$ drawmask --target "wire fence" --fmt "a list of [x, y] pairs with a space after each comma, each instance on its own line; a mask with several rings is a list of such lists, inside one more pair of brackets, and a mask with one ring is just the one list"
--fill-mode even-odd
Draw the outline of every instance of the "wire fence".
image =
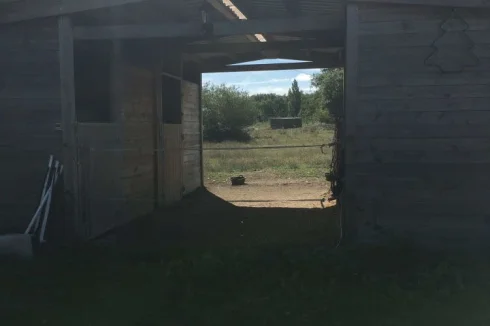
[[198, 146], [186, 147], [175, 147], [163, 149], [158, 149], [141, 147], [133, 148], [104, 148], [86, 147], [84, 148], [91, 151], [106, 152], [154, 152], [158, 153], [162, 152], [181, 151], [224, 151], [247, 150], [255, 150], [282, 149], [288, 149], [311, 148], [319, 148], [323, 153], [326, 148], [329, 148], [335, 145], [335, 143], [329, 143], [327, 144], [301, 145], [286, 145], [264, 146], [249, 146], [227, 147], [202, 147]]

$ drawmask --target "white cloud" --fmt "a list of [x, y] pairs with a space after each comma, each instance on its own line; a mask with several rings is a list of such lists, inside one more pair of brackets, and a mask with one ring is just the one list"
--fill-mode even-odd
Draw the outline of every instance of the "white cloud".
[[217, 84], [233, 85], [251, 93], [251, 94], [266, 93], [287, 94], [293, 80], [297, 79], [300, 89], [307, 94], [313, 91], [311, 83], [312, 75], [321, 71], [318, 69], [301, 69], [299, 70], [275, 71], [260, 71], [229, 73], [225, 73], [203, 74], [203, 80]]
[[288, 93], [289, 87], [279, 87], [268, 86], [264, 87], [260, 87], [253, 89], [250, 90], [250, 94], [256, 94], [273, 93], [281, 95], [284, 95]]
[[312, 77], [312, 75], [304, 73], [299, 73], [301, 74], [298, 74], [295, 78], [298, 82], [301, 81], [311, 81]]
[[265, 84], [271, 84], [278, 83], [289, 82], [292, 80], [288, 78], [274, 78], [272, 79], [265, 80], [259, 81], [249, 81], [231, 82], [227, 83], [230, 84], [238, 86], [256, 85]]

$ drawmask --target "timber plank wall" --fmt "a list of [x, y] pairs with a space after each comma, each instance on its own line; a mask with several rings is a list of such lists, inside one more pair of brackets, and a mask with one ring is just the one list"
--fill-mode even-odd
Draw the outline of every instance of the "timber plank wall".
[[464, 242], [471, 238], [481, 240], [490, 236], [490, 60], [490, 11], [486, 9], [457, 9], [441, 7], [364, 4], [357, 7], [358, 49], [357, 87], [354, 132], [347, 169], [346, 186], [353, 199], [351, 214], [362, 223], [366, 221], [413, 235], [423, 235], [427, 238], [441, 236]]
[[151, 70], [128, 65], [124, 65], [124, 85], [122, 106], [123, 116], [123, 148], [128, 150], [123, 150], [123, 168], [121, 172], [121, 178], [123, 189], [123, 197], [128, 199], [127, 213], [133, 218], [147, 214], [152, 212], [156, 204], [156, 128], [154, 76]]
[[38, 206], [49, 155], [53, 154], [61, 161], [62, 133], [57, 127], [61, 120], [59, 56], [58, 51], [58, 27], [57, 20], [53, 18], [0, 26], [0, 225], [0, 233], [24, 231]]
[[114, 75], [112, 82], [115, 95], [114, 111], [116, 112], [114, 121], [107, 123], [80, 123], [78, 129], [78, 141], [80, 146], [81, 160], [80, 164], [82, 173], [80, 180], [82, 192], [81, 196], [84, 214], [89, 224], [87, 237], [94, 237], [138, 217], [151, 213], [156, 205], [156, 189], [157, 185], [156, 170], [156, 137], [154, 72], [149, 69], [139, 67], [128, 62], [118, 55], [114, 68]]
[[188, 194], [201, 187], [201, 135], [199, 107], [199, 85], [188, 81], [182, 81], [183, 101], [182, 107], [183, 113], [183, 118], [182, 122], [183, 126], [183, 171], [184, 195]]

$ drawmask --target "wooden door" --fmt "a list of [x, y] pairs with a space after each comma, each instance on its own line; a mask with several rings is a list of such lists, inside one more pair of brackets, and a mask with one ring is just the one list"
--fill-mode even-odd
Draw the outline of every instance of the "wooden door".
[[85, 229], [84, 233], [87, 238], [94, 237], [119, 225], [125, 221], [125, 212], [121, 209], [122, 187], [120, 173], [122, 166], [122, 151], [118, 150], [122, 148], [119, 125], [112, 124], [84, 123], [78, 125], [79, 161], [80, 210]]

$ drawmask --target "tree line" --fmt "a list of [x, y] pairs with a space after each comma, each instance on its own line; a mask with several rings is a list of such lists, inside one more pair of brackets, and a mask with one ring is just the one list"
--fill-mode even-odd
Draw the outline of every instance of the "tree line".
[[320, 73], [313, 75], [312, 82], [315, 90], [311, 93], [305, 93], [301, 91], [296, 80], [293, 80], [291, 87], [286, 95], [271, 94], [260, 94], [252, 95], [234, 86], [204, 84], [202, 95], [204, 131], [204, 139], [211, 141], [236, 140], [245, 140], [249, 138], [246, 128], [258, 122], [265, 121], [273, 117], [300, 117], [306, 122], [333, 123], [336, 117], [340, 115], [343, 104], [343, 69], [323, 69]]

